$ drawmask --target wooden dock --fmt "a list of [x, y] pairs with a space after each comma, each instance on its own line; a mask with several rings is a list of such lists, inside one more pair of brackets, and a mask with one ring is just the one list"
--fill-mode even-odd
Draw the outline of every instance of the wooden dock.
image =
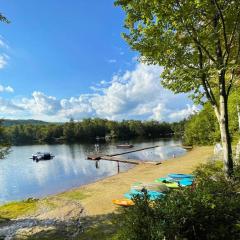
[[127, 151], [119, 153], [110, 154], [104, 155], [96, 155], [98, 154], [93, 155], [89, 155], [87, 158], [87, 160], [95, 160], [93, 161], [103, 160], [119, 162], [125, 163], [136, 164], [149, 164], [158, 165], [162, 163], [159, 161], [151, 161], [145, 160], [127, 159], [123, 159], [115, 156], [118, 156], [126, 154], [140, 151], [155, 148], [160, 146], [155, 145], [157, 146], [153, 146], [139, 149], [132, 150], [130, 151]]
[[158, 147], [160, 146], [156, 145], [154, 146], [148, 147], [132, 150], [119, 153], [109, 154], [105, 156], [112, 156], [110, 157], [122, 155], [135, 152], [141, 151], [154, 148]]
[[[136, 164], [150, 164], [157, 165], [162, 163], [159, 161], [140, 160], [132, 159], [123, 159], [116, 156], [118, 156], [130, 153], [141, 151], [158, 147], [161, 147], [157, 145], [154, 146], [137, 149], [135, 149], [128, 151], [118, 153], [110, 154], [103, 155], [105, 154], [95, 154], [87, 156], [87, 160], [91, 160], [96, 161], [103, 160], [119, 162], [125, 163]], [[190, 150], [194, 147], [190, 146], [174, 145], [171, 147], [181, 147], [187, 150]]]
[[124, 159], [117, 157], [112, 157], [105, 155], [107, 156], [103, 156], [99, 158], [101, 159], [97, 159], [97, 160], [92, 158], [88, 158], [88, 160], [98, 161], [99, 160], [104, 160], [118, 162], [133, 164], [137, 164], [135, 165], [142, 164], [149, 164], [158, 165], [162, 163], [160, 162], [155, 161], [151, 161], [145, 160], [147, 161], [132, 159]]

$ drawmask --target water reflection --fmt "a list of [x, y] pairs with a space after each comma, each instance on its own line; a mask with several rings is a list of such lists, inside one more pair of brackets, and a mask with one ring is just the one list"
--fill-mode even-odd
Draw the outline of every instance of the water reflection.
[[[0, 203], [14, 200], [18, 200], [30, 197], [40, 197], [45, 195], [63, 191], [67, 189], [95, 181], [104, 177], [116, 174], [134, 166], [124, 163], [105, 161], [87, 161], [86, 156], [91, 153], [95, 153], [96, 147], [92, 144], [80, 144], [66, 145], [47, 145], [19, 146], [13, 147], [11, 152], [7, 159], [0, 161]], [[179, 143], [173, 140], [154, 142], [131, 142], [137, 149], [155, 144], [161, 145], [161, 147], [128, 154], [121, 157], [127, 158], [157, 161], [172, 157], [173, 154], [178, 155], [184, 154], [186, 151], [179, 147], [170, 147]], [[56, 157], [49, 161], [40, 161], [36, 163], [29, 158], [32, 154], [39, 151], [44, 151], [53, 153]], [[107, 154], [125, 151], [122, 149], [116, 149], [116, 143], [113, 144], [99, 144], [98, 150], [100, 154], [103, 153]]]

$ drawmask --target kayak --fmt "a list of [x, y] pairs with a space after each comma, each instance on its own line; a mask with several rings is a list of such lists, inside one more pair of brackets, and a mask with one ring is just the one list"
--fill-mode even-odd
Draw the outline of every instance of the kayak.
[[164, 184], [169, 188], [179, 188], [180, 186], [183, 187], [187, 186], [191, 186], [193, 182], [193, 179], [189, 178], [184, 178], [177, 180], [179, 179], [175, 179], [167, 177], [168, 178], [161, 178], [155, 179], [155, 182], [160, 182]]
[[154, 182], [159, 183], [166, 183], [167, 182], [168, 183], [176, 181], [175, 180], [171, 178], [167, 177], [162, 177], [154, 180], [156, 181]]
[[164, 183], [168, 188], [175, 189], [180, 187], [178, 183], [176, 182], [166, 182], [168, 183]]
[[191, 186], [193, 183], [193, 181], [189, 179], [183, 179], [178, 181], [180, 185], [180, 186], [184, 187], [187, 186]]
[[134, 204], [135, 203], [131, 200], [127, 199], [113, 199], [112, 202], [117, 205], [121, 206], [125, 206], [125, 207], [129, 206], [133, 206]]
[[160, 182], [153, 182], [151, 183], [141, 183], [135, 184], [135, 183], [131, 186], [131, 190], [135, 190], [140, 191], [143, 189], [145, 189], [149, 191], [164, 192], [168, 192], [169, 190], [169, 189], [164, 183]]
[[[165, 195], [164, 193], [153, 191], [148, 191], [147, 193], [150, 200], [156, 200], [156, 199], [161, 197]], [[143, 192], [135, 190], [130, 190], [130, 192], [124, 194], [124, 197], [128, 198], [126, 199], [131, 199], [137, 196], [138, 195], [143, 195]]]
[[167, 175], [169, 176], [167, 177], [174, 179], [180, 179], [187, 178], [192, 179], [195, 177], [191, 174], [182, 174], [176, 173], [172, 173]]

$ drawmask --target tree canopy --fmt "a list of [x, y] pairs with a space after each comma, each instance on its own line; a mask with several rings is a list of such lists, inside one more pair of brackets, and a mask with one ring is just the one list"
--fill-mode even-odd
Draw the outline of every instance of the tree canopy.
[[227, 1], [225, 0], [196, 0], [192, 1], [186, 0], [118, 0], [114, 3], [121, 6], [126, 13], [125, 26], [129, 31], [123, 35], [132, 48], [140, 53], [141, 61], [151, 64], [157, 64], [165, 67], [162, 76], [162, 85], [176, 93], [185, 92], [189, 92], [197, 104], [208, 100], [214, 109], [219, 125], [224, 152], [225, 171], [229, 177], [233, 170], [231, 141], [228, 123], [228, 97], [237, 79], [239, 73], [240, 53], [240, 0]]

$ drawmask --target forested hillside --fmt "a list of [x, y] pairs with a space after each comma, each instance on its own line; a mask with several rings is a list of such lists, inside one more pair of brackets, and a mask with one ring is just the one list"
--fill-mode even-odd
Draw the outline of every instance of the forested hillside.
[[15, 120], [11, 119], [3, 119], [2, 124], [2, 126], [7, 126], [22, 125], [43, 125], [48, 124], [47, 122], [39, 120], [29, 119], [25, 120], [19, 119]]
[[20, 124], [4, 127], [4, 132], [3, 136], [6, 142], [17, 145], [23, 144], [42, 143], [74, 142], [89, 141], [94, 141], [98, 138], [109, 138], [128, 139], [136, 137], [154, 138], [161, 137], [171, 136], [175, 133], [183, 133], [184, 122], [176, 123], [171, 123], [152, 121], [141, 121], [131, 120], [119, 122], [95, 118], [97, 119], [86, 119], [77, 122], [72, 120], [70, 122], [59, 124], [59, 123], [33, 124]]

